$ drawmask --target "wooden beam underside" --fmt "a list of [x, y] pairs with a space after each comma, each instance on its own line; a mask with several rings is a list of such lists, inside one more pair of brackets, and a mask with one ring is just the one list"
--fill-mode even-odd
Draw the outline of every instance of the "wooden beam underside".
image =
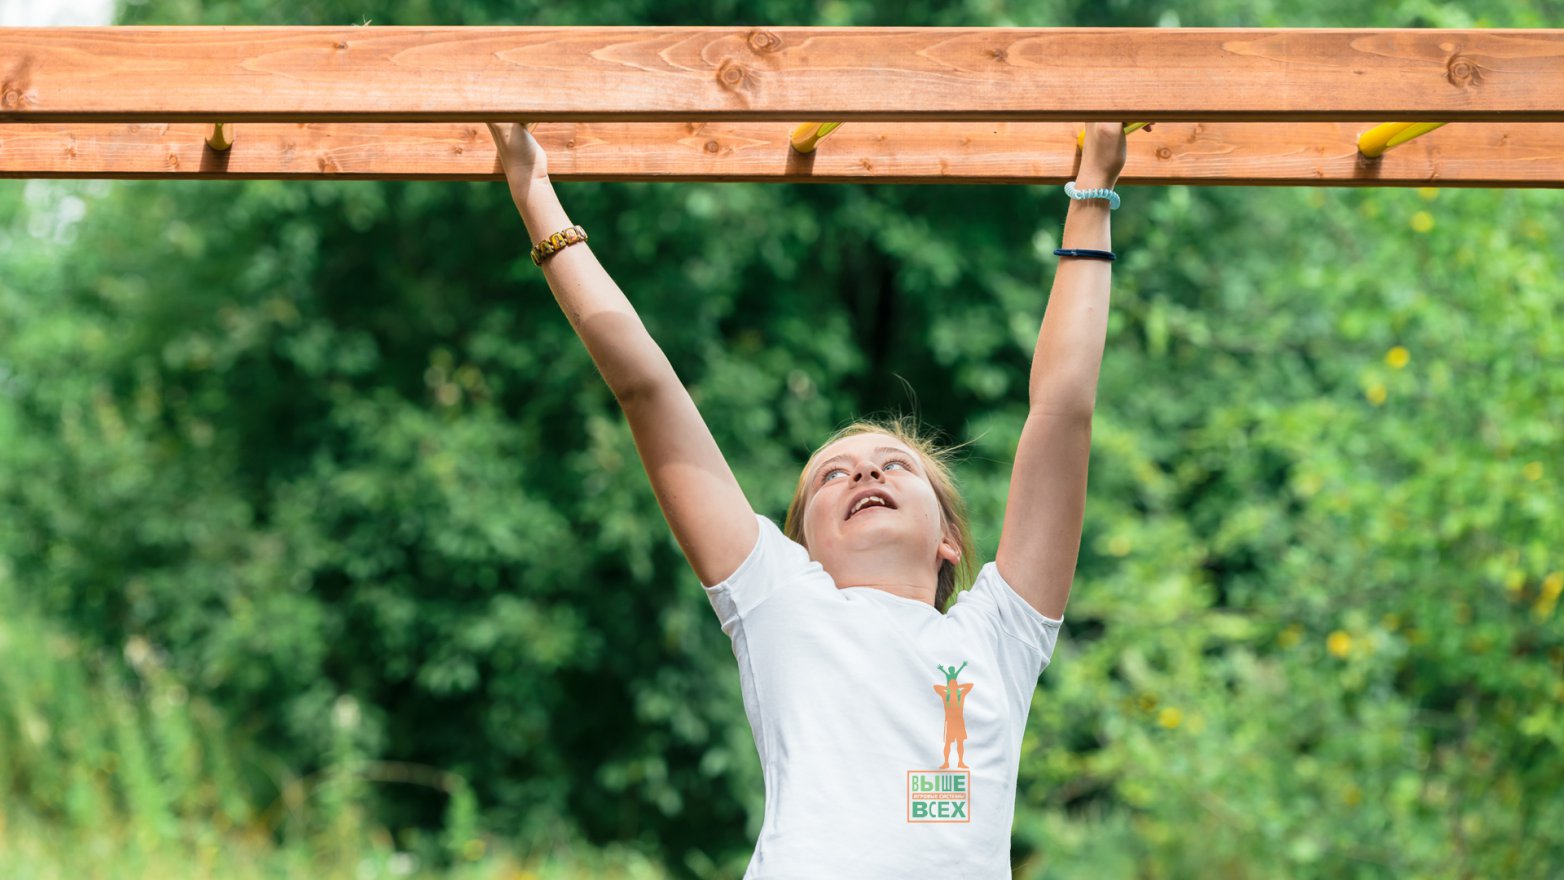
[[706, 27], [702, 28], [370, 27], [144, 27], [0, 29], [0, 122], [470, 122], [503, 119], [555, 122], [959, 121], [1000, 122], [1125, 121], [1564, 122], [1564, 30], [1314, 29], [1159, 29]]
[[[559, 180], [1058, 184], [1074, 177], [1078, 158], [1073, 137], [1080, 126], [1062, 123], [868, 123], [845, 125], [806, 156], [790, 150], [786, 123], [544, 123], [533, 132], [549, 156], [550, 177]], [[245, 123], [237, 126], [234, 147], [220, 154], [204, 147], [204, 126], [194, 123], [156, 124], [0, 124], [0, 177], [222, 179], [398, 179], [503, 180], [487, 127], [470, 123]], [[1162, 123], [1132, 135], [1121, 184], [1564, 187], [1564, 124], [1463, 124], [1447, 126], [1371, 161], [1361, 158], [1354, 143], [1362, 123]]]

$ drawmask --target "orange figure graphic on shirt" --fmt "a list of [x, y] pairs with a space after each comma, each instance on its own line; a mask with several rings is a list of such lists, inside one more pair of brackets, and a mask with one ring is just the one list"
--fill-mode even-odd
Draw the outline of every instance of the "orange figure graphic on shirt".
[[936, 665], [946, 677], [946, 685], [933, 685], [934, 692], [942, 698], [945, 709], [943, 763], [939, 770], [949, 769], [949, 753], [952, 742], [956, 743], [958, 754], [958, 768], [970, 769], [964, 762], [964, 741], [967, 736], [964, 720], [964, 696], [973, 689], [973, 683], [959, 684], [956, 679], [960, 672], [968, 664], [965, 660], [959, 668], [946, 669], [943, 665]]

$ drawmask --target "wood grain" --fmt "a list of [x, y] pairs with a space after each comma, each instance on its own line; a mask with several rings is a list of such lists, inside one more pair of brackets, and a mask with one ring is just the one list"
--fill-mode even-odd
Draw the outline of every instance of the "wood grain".
[[[844, 125], [807, 156], [790, 150], [786, 123], [543, 123], [535, 129], [554, 180], [1059, 184], [1075, 176], [1075, 125], [1062, 123], [865, 123]], [[398, 179], [503, 180], [487, 127], [468, 123], [240, 123], [229, 151], [206, 150], [201, 123], [120, 124], [0, 124], [0, 177], [223, 179]], [[1362, 123], [1161, 123], [1133, 135], [1121, 184], [1564, 187], [1564, 124], [1457, 124], [1446, 126], [1371, 161], [1358, 156], [1355, 144]]]
[[615, 122], [808, 121], [1142, 121], [1564, 121], [1564, 30], [1318, 29], [1167, 29], [691, 27], [365, 27], [141, 27], [0, 29], [0, 121], [73, 122], [473, 122], [502, 119]]

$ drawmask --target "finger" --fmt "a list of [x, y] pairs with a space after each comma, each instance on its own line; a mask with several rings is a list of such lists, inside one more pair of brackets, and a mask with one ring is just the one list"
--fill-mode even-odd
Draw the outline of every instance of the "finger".
[[532, 133], [533, 131], [539, 123], [537, 122], [529, 122], [523, 124], [524, 129], [529, 133]]

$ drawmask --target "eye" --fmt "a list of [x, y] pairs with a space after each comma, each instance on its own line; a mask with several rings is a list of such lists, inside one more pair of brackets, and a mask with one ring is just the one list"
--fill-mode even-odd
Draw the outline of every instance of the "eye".
[[[900, 464], [904, 470], [912, 470], [911, 465], [903, 459], [897, 458], [886, 459], [885, 467], [889, 467], [890, 464]], [[839, 466], [831, 468], [823, 473], [820, 478], [821, 483], [828, 482], [831, 474], [840, 471], [845, 473], [846, 469]]]

